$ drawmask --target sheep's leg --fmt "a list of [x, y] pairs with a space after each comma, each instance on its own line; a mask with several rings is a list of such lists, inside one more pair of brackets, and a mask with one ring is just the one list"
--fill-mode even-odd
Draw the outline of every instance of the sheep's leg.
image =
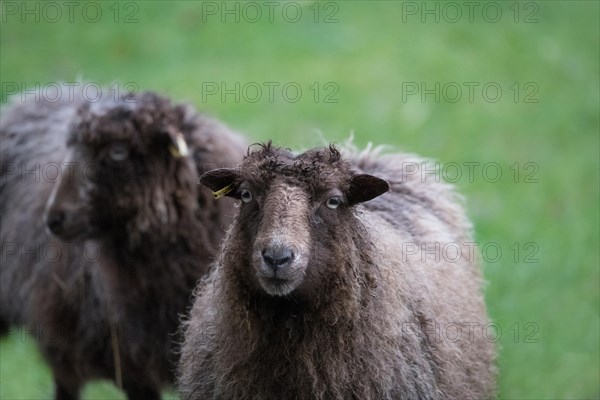
[[79, 400], [79, 385], [72, 385], [68, 386], [58, 381], [55, 381], [55, 400]]
[[161, 400], [161, 397], [159, 391], [153, 388], [150, 388], [146, 386], [140, 386], [138, 383], [124, 383], [124, 390], [127, 396], [128, 400]]
[[2, 337], [8, 334], [10, 327], [8, 323], [4, 319], [0, 318], [0, 337]]

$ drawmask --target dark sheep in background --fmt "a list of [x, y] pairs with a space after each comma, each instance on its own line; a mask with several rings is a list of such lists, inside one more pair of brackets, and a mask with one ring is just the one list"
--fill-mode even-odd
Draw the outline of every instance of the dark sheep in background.
[[[424, 162], [416, 157], [401, 154], [382, 156], [369, 151], [344, 159], [335, 147], [311, 150], [298, 155], [268, 144], [248, 153], [239, 169], [217, 169], [204, 174], [200, 181], [214, 191], [228, 187], [228, 195], [241, 200], [241, 207], [225, 238], [217, 267], [201, 282], [185, 333], [178, 384], [183, 399], [372, 399], [482, 399], [493, 396], [495, 384], [494, 344], [485, 338], [484, 329], [488, 321], [481, 291], [482, 281], [478, 264], [463, 246], [461, 260], [451, 262], [433, 257], [424, 260], [406, 245], [462, 243], [471, 241], [471, 226], [451, 186], [413, 173]], [[443, 329], [451, 326], [462, 328], [461, 335]]]
[[[205, 274], [232, 213], [230, 203], [213, 202], [211, 192], [198, 184], [199, 176], [207, 170], [220, 166], [233, 166], [244, 153], [246, 146], [240, 136], [213, 120], [198, 114], [191, 106], [173, 104], [167, 99], [151, 92], [117, 97], [107, 96], [96, 102], [87, 101], [80, 95], [54, 102], [30, 98], [25, 103], [16, 99], [3, 108], [0, 126], [2, 167], [0, 185], [0, 204], [2, 249], [0, 323], [5, 332], [12, 325], [24, 325], [33, 335], [53, 372], [57, 399], [77, 399], [83, 383], [94, 378], [111, 379], [123, 388], [129, 399], [158, 399], [162, 388], [173, 382], [178, 355], [180, 319], [191, 308], [190, 296], [197, 280]], [[47, 234], [47, 228], [61, 241]], [[62, 170], [57, 179], [56, 165]]]

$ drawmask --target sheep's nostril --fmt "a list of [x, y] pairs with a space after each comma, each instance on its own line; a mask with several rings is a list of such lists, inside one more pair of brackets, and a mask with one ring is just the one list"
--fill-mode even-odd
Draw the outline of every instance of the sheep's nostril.
[[271, 246], [262, 250], [261, 254], [264, 261], [270, 268], [276, 270], [285, 266], [290, 263], [294, 256], [293, 252], [288, 248], [284, 246]]
[[46, 221], [47, 226], [51, 233], [58, 235], [64, 232], [64, 224], [65, 216], [64, 212], [59, 211], [57, 212], [52, 212], [48, 214]]

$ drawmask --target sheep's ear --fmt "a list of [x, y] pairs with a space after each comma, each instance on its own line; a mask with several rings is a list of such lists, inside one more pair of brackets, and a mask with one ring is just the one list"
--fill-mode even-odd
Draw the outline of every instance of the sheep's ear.
[[389, 190], [389, 185], [387, 181], [368, 174], [360, 174], [354, 176], [351, 180], [347, 195], [349, 205], [365, 202], [373, 199], [381, 195]]
[[209, 188], [213, 192], [213, 196], [217, 199], [224, 196], [234, 196], [236, 192], [234, 185], [239, 175], [237, 170], [229, 168], [218, 168], [204, 173], [200, 178], [200, 183]]

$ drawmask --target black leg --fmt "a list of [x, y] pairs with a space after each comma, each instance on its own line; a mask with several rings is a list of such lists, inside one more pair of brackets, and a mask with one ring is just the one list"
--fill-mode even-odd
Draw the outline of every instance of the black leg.
[[134, 383], [124, 383], [124, 390], [127, 396], [128, 400], [161, 400], [160, 392], [154, 388], [144, 386], [140, 386]]
[[8, 334], [10, 327], [8, 323], [4, 320], [0, 318], [0, 337], [2, 337]]
[[55, 400], [79, 400], [79, 387], [77, 386], [68, 387], [62, 384], [55, 380]]

